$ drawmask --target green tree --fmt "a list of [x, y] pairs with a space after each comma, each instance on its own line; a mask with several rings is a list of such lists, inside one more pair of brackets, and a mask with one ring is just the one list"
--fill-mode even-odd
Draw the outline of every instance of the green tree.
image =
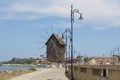
[[84, 61], [87, 62], [89, 61], [89, 57], [84, 57]]

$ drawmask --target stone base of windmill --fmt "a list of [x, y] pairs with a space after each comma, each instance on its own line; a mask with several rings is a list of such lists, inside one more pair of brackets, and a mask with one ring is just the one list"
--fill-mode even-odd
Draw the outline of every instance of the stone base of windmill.
[[56, 63], [51, 63], [51, 68], [53, 69], [62, 68], [62, 64]]

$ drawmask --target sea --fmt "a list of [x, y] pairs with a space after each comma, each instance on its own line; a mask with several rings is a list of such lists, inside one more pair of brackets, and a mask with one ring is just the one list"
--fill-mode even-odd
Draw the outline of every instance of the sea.
[[18, 69], [22, 69], [33, 68], [35, 66], [31, 65], [1, 65], [0, 68], [0, 70], [9, 70]]

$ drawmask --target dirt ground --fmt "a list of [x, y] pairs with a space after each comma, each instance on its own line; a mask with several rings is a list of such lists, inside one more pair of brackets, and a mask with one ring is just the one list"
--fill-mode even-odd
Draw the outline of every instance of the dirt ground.
[[15, 77], [18, 76], [22, 75], [23, 74], [29, 73], [35, 71], [34, 69], [20, 69], [18, 70], [8, 70], [0, 71], [0, 80], [10, 80], [10, 79]]

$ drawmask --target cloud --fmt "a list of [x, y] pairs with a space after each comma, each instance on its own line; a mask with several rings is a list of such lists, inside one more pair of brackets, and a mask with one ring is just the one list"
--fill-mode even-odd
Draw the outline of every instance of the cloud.
[[97, 21], [97, 23], [94, 27], [97, 25], [102, 26], [101, 24], [108, 26], [119, 27], [120, 25], [120, 4], [119, 0], [87, 0], [59, 0], [61, 1], [55, 0], [28, 0], [30, 1], [24, 0], [11, 0], [11, 2], [6, 5], [1, 7], [0, 10], [0, 12], [3, 14], [0, 14], [0, 18], [3, 19], [21, 19], [30, 20], [37, 19], [50, 16], [64, 17], [69, 18], [70, 16], [70, 5], [73, 4], [74, 6], [74, 8], [76, 8], [80, 10], [81, 13], [82, 11], [85, 20], [89, 21], [91, 24], [95, 24]]
[[23, 13], [26, 12], [30, 12], [27, 14], [31, 13], [40, 14], [52, 15], [61, 16], [65, 16], [63, 17], [70, 15], [70, 3], [73, 3], [75, 8], [77, 8], [81, 10], [81, 12], [82, 12], [87, 16], [88, 16], [89, 19], [93, 19], [97, 17], [99, 19], [102, 17], [100, 16], [104, 17], [111, 16], [115, 16], [112, 14], [119, 15], [120, 11], [119, 10], [119, 3], [115, 2], [115, 1], [111, 3], [111, 2], [103, 0], [90, 0], [92, 1], [86, 0], [76, 0], [72, 2], [73, 1], [65, 0], [67, 1], [61, 0], [62, 1], [52, 0], [53, 1], [47, 0], [44, 1], [40, 0], [41, 1], [35, 0], [36, 1], [32, 0], [28, 0], [30, 1], [28, 2], [29, 1], [19, 0], [15, 2], [14, 2], [7, 6], [9, 7], [5, 8], [6, 11], [12, 12], [18, 14], [16, 13], [21, 13], [21, 15], [23, 11]]

